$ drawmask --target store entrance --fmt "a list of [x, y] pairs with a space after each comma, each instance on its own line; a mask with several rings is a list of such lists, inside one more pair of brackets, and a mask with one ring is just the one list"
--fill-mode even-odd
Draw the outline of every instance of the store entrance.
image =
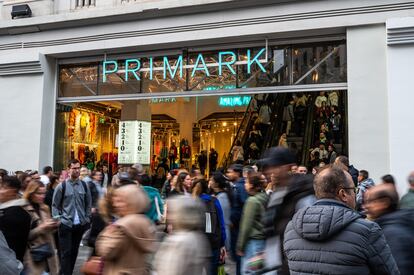
[[286, 146], [296, 153], [298, 164], [304, 164], [311, 167], [330, 162], [333, 147], [337, 154], [347, 153], [347, 107], [345, 90], [313, 93], [289, 93], [168, 98], [154, 98], [150, 100], [111, 101], [105, 102], [82, 102], [57, 106], [55, 155], [54, 162], [56, 169], [64, 169], [66, 162], [72, 158], [76, 158], [91, 170], [98, 169], [104, 164], [108, 165], [111, 171], [116, 171], [119, 164], [142, 163], [154, 178], [165, 178], [165, 173], [169, 170], [183, 168], [190, 170], [197, 169], [206, 175], [221, 167], [225, 167], [234, 162], [254, 165], [266, 149], [273, 146]]

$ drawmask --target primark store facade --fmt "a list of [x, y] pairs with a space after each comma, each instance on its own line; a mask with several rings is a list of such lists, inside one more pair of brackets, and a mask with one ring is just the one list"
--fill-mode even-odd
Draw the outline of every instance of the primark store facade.
[[[34, 8], [33, 17], [13, 19], [7, 16], [7, 1], [3, 1], [2, 19], [0, 23], [0, 167], [10, 170], [37, 169], [50, 164], [60, 168], [68, 157], [92, 157], [84, 151], [94, 151], [96, 160], [106, 152], [111, 152], [105, 159], [118, 158], [118, 162], [141, 161], [150, 165], [153, 154], [163, 154], [163, 147], [191, 148], [194, 153], [220, 146], [235, 135], [225, 136], [226, 131], [235, 133], [242, 120], [236, 113], [243, 113], [252, 96], [286, 94], [338, 94], [345, 106], [343, 120], [345, 124], [343, 150], [357, 169], [369, 170], [375, 181], [388, 172], [396, 176], [400, 194], [405, 192], [407, 175], [414, 167], [414, 137], [412, 105], [414, 101], [412, 67], [414, 60], [414, 1], [369, 0], [278, 1], [136, 1], [128, 6], [99, 7], [99, 0], [95, 0], [90, 7], [68, 11], [59, 10], [47, 15], [36, 14], [36, 1], [25, 1]], [[152, 131], [144, 124], [129, 125], [139, 133], [133, 146], [147, 144], [151, 150], [128, 159], [128, 153], [121, 155], [123, 121], [153, 121]], [[226, 112], [222, 111], [223, 104], [233, 106]], [[228, 123], [234, 124], [234, 129], [226, 127]], [[193, 158], [189, 151], [185, 160]]]

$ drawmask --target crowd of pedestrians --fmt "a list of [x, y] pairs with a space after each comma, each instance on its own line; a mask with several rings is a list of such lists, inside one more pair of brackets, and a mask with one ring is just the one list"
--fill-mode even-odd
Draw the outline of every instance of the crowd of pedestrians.
[[188, 171], [184, 169], [169, 171], [164, 185], [158, 190], [142, 165], [121, 166], [115, 175], [109, 175], [106, 164], [98, 166], [98, 170], [91, 171], [77, 160], [70, 160], [66, 170], [54, 174], [52, 167], [45, 167], [42, 175], [35, 171], [9, 173], [0, 168], [0, 274], [40, 274], [73, 274], [81, 243], [91, 247], [91, 255], [82, 267], [83, 274], [185, 275], [189, 274], [226, 275], [226, 263], [233, 262], [236, 268], [235, 274], [273, 274], [411, 274], [414, 269], [414, 237], [414, 171], [408, 178], [410, 190], [400, 201], [392, 175], [385, 175], [377, 185], [366, 170], [357, 171], [345, 156], [337, 156], [333, 162], [311, 173], [305, 166], [297, 166], [295, 155], [285, 147], [269, 148], [254, 167], [235, 163], [224, 169], [218, 169], [207, 179], [200, 170]]

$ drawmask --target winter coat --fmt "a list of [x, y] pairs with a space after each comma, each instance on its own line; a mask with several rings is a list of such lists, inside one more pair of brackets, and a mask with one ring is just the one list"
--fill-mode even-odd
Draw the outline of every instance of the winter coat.
[[323, 199], [318, 201], [312, 206], [300, 209], [293, 217], [286, 229], [284, 239], [284, 250], [288, 259], [290, 274], [331, 274], [342, 275], [389, 274], [396, 275], [400, 274], [390, 249], [380, 228], [376, 223], [366, 220], [358, 213], [339, 201], [328, 199]]
[[384, 215], [375, 220], [382, 229], [385, 237], [400, 271], [401, 275], [406, 275], [413, 274], [414, 268], [414, 260], [413, 262], [414, 254], [414, 212], [411, 210], [398, 210]]
[[24, 263], [25, 267], [30, 275], [40, 275], [47, 270], [47, 265], [49, 268], [49, 275], [57, 275], [59, 271], [58, 257], [57, 257], [56, 253], [46, 261], [37, 263], [33, 262], [30, 251], [30, 248], [45, 244], [49, 244], [54, 253], [56, 249], [53, 234], [53, 232], [57, 229], [43, 230], [38, 226], [42, 223], [50, 219], [51, 219], [50, 210], [46, 205], [40, 206], [39, 211], [40, 215], [36, 212], [33, 206], [29, 204], [24, 208], [30, 215], [32, 219], [31, 222], [31, 230], [30, 230], [28, 243], [29, 249], [27, 249], [24, 258]]
[[414, 209], [414, 189], [410, 189], [407, 194], [406, 194], [401, 198], [400, 203], [400, 208], [403, 209]]
[[239, 225], [241, 217], [244, 204], [248, 197], [248, 195], [246, 191], [244, 186], [245, 182], [244, 178], [240, 178], [237, 182], [235, 182], [233, 188], [232, 186], [231, 207], [231, 217], [230, 217], [232, 225], [235, 228], [239, 228]]
[[139, 214], [131, 214], [121, 218], [111, 225], [106, 228], [98, 237], [96, 244], [96, 251], [98, 255], [104, 258], [104, 275], [150, 275], [146, 261], [146, 254], [154, 251], [155, 229], [152, 223], [145, 215]]
[[359, 172], [353, 165], [351, 165], [348, 167], [348, 171], [352, 178], [355, 185], [356, 187], [358, 183], [358, 178]]
[[[216, 223], [219, 223], [220, 231], [219, 238], [215, 238], [217, 237], [210, 235], [212, 234], [207, 234], [208, 240], [209, 238], [210, 245], [213, 250], [218, 249], [225, 246], [225, 242], [227, 238], [226, 234], [225, 223], [223, 213], [219, 200], [207, 194], [201, 194], [199, 197], [201, 200], [206, 206], [213, 200], [213, 201], [217, 215], [217, 218]], [[214, 222], [211, 223], [214, 224]]]
[[240, 230], [237, 242], [237, 250], [244, 252], [248, 241], [252, 239], [261, 240], [265, 239], [264, 229], [262, 220], [262, 216], [265, 211], [266, 206], [268, 199], [267, 193], [261, 192], [255, 195], [248, 198], [244, 206], [242, 218], [240, 226]]
[[362, 210], [362, 208], [364, 201], [364, 195], [367, 190], [375, 185], [374, 181], [370, 178], [368, 178], [358, 184], [358, 192], [356, 196], [357, 210]]
[[1, 274], [4, 275], [18, 275], [23, 270], [23, 266], [21, 262], [17, 260], [14, 251], [8, 247], [7, 243], [1, 231], [0, 232], [0, 266]]
[[17, 259], [22, 263], [26, 249], [30, 230], [31, 219], [30, 215], [22, 208], [28, 204], [26, 200], [22, 199], [16, 199], [0, 204], [0, 230], [3, 234], [5, 238], [10, 249], [14, 251]]
[[216, 197], [220, 204], [223, 212], [223, 219], [224, 219], [226, 235], [226, 239], [225, 244], [226, 244], [226, 248], [230, 249], [230, 231], [231, 221], [230, 217], [231, 213], [231, 207], [229, 198], [228, 194], [224, 192], [221, 192], [216, 195]]
[[178, 275], [203, 274], [203, 270], [208, 269], [209, 262], [208, 260], [211, 254], [207, 240], [203, 233], [198, 231], [177, 231], [179, 232], [174, 232], [166, 237], [155, 256], [154, 264], [157, 275]]

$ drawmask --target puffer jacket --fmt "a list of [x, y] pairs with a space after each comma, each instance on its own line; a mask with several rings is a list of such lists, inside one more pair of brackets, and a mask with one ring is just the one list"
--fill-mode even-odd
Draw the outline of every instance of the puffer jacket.
[[284, 250], [288, 259], [290, 274], [307, 274], [366, 275], [370, 274], [393, 275], [400, 274], [390, 249], [380, 228], [376, 223], [366, 220], [358, 213], [339, 201], [327, 199], [317, 201], [313, 206], [300, 209], [293, 217], [286, 228], [284, 240]]
[[382, 228], [385, 237], [389, 245], [398, 267], [400, 271], [401, 275], [406, 275], [413, 274], [414, 270], [414, 232], [414, 211], [410, 210], [399, 210], [383, 215], [374, 221]]

